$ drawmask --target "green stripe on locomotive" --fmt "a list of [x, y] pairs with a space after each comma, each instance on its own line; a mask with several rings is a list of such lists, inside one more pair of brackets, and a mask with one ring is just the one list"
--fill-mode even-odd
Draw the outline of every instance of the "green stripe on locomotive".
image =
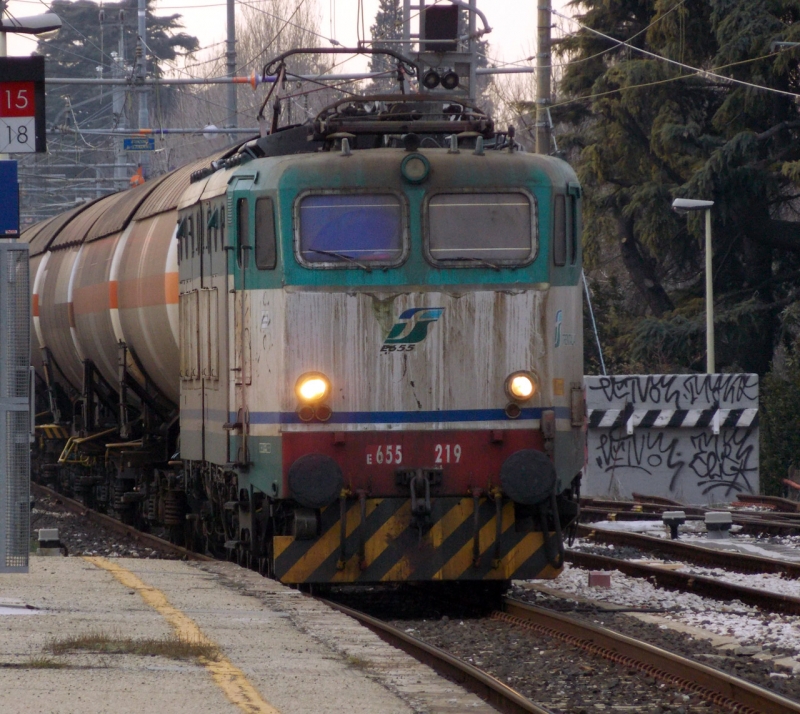
[[[579, 196], [577, 178], [568, 163], [551, 157], [521, 153], [490, 152], [478, 157], [468, 150], [450, 155], [444, 149], [421, 151], [431, 163], [430, 177], [420, 185], [412, 185], [401, 176], [400, 163], [409, 154], [399, 148], [354, 151], [350, 157], [331, 152], [254, 160], [235, 171], [230, 183], [229, 206], [233, 208], [240, 199], [248, 199], [251, 231], [255, 221], [255, 199], [263, 196], [272, 198], [275, 208], [278, 262], [275, 270], [258, 270], [251, 257], [245, 280], [247, 288], [279, 288], [290, 286], [343, 288], [374, 287], [398, 288], [455, 285], [493, 286], [516, 285], [577, 285], [581, 270], [580, 240], [577, 241], [577, 255], [562, 267], [555, 266], [551, 257], [555, 194]], [[309, 269], [298, 264], [294, 256], [294, 212], [296, 199], [302, 192], [321, 189], [345, 190], [352, 189], [373, 190], [377, 195], [388, 190], [402, 193], [408, 201], [408, 234], [410, 245], [406, 261], [397, 267], [367, 271], [360, 268]], [[534, 196], [537, 224], [535, 258], [529, 265], [517, 268], [472, 266], [465, 268], [434, 267], [423, 256], [423, 214], [425, 197], [431, 193], [462, 189], [493, 191], [508, 191], [520, 187]], [[230, 210], [230, 236], [237, 236], [237, 211]], [[241, 286], [241, 269], [237, 260], [230, 260], [237, 286]], [[580, 208], [576, 212], [577, 225], [574, 229], [580, 235]]]

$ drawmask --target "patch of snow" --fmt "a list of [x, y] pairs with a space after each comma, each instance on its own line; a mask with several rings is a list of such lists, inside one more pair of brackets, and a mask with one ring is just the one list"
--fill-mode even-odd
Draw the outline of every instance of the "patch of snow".
[[[724, 602], [702, 597], [695, 594], [671, 591], [656, 587], [647, 580], [629, 577], [616, 570], [612, 571], [611, 588], [588, 587], [588, 570], [568, 565], [553, 585], [560, 590], [583, 597], [634, 608], [659, 608], [666, 611], [660, 615], [672, 621], [701, 628], [722, 636], [734, 636], [742, 645], [757, 645], [766, 650], [787, 650], [795, 655], [800, 654], [800, 617], [766, 612], [738, 601]], [[777, 576], [766, 576], [735, 574], [724, 572], [724, 579], [739, 578], [749, 579], [770, 578], [770, 589], [781, 582]], [[798, 581], [782, 581], [792, 591], [786, 594], [798, 595]], [[705, 569], [716, 574], [722, 571]]]

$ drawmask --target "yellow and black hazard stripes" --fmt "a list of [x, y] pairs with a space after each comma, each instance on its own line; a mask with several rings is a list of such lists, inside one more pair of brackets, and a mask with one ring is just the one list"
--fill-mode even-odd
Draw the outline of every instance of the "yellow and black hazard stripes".
[[65, 440], [69, 438], [69, 434], [66, 428], [62, 426], [54, 424], [49, 424], [45, 425], [38, 425], [34, 428], [38, 434], [48, 439], [58, 439]]
[[[496, 503], [490, 499], [478, 499], [477, 520], [475, 516], [475, 501], [470, 498], [445, 497], [432, 499], [430, 516], [422, 522], [412, 517], [409, 498], [367, 499], [362, 524], [362, 509], [358, 501], [349, 501], [345, 518], [345, 545], [341, 547], [341, 528], [339, 503], [321, 512], [321, 534], [317, 539], [297, 540], [290, 536], [278, 536], [273, 539], [275, 576], [284, 583], [384, 582], [403, 581], [553, 578], [560, 572], [549, 565], [542, 532], [516, 529], [514, 504], [509, 501], [502, 504], [498, 542]], [[477, 532], [477, 558], [475, 543]]]

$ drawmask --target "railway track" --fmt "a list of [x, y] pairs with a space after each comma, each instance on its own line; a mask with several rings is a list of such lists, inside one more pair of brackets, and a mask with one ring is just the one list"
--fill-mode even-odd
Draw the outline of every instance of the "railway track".
[[645, 552], [669, 555], [695, 564], [722, 568], [736, 572], [776, 573], [791, 578], [800, 578], [800, 563], [710, 548], [678, 540], [665, 539], [638, 533], [606, 530], [582, 525], [578, 527], [578, 535], [602, 543], [636, 548]]
[[773, 612], [796, 615], [800, 614], [800, 598], [750, 587], [732, 584], [718, 579], [617, 558], [573, 551], [567, 551], [566, 560], [576, 566], [592, 570], [617, 570], [629, 576], [647, 579], [663, 588], [693, 593], [714, 599], [726, 601], [736, 600]]
[[[494, 611], [489, 617], [560, 641], [611, 661], [629, 669], [635, 669], [672, 687], [697, 696], [723, 710], [743, 714], [800, 714], [800, 703], [790, 700], [753, 683], [647, 643], [551, 610], [523, 603], [513, 598], [504, 597], [501, 609]], [[375, 617], [335, 602], [324, 602], [359, 621], [389, 643], [402, 649], [438, 672], [477, 694], [502, 712], [545, 712], [550, 711], [534, 703], [485, 672]]]
[[[592, 498], [583, 499], [581, 505], [581, 519], [585, 524], [606, 520], [631, 521], [650, 521], [659, 519], [664, 511], [678, 509], [685, 512], [687, 521], [703, 521], [705, 513], [710, 509], [682, 505], [676, 502], [664, 503], [652, 499], [656, 497], [640, 497], [640, 500], [628, 501], [616, 501]], [[772, 509], [768, 512], [743, 511], [731, 510], [732, 523], [742, 527], [742, 532], [753, 535], [778, 533], [787, 535], [800, 533], [800, 513], [797, 509], [799, 503], [775, 497], [742, 497], [739, 505], [754, 506], [762, 506]]]
[[47, 487], [31, 482], [31, 491], [37, 497], [49, 497], [58, 500], [65, 509], [82, 517], [96, 524], [123, 535], [140, 544], [149, 546], [159, 551], [168, 552], [186, 560], [205, 561], [214, 561], [214, 558], [195, 552], [151, 534], [145, 533], [132, 526], [106, 515], [98, 512], [73, 499], [67, 497]]
[[389, 643], [429, 666], [437, 672], [476, 694], [502, 712], [513, 714], [552, 714], [551, 710], [539, 706], [487, 673], [440, 649], [411, 636], [399, 629], [374, 617], [335, 602], [323, 600], [326, 604], [354, 618]]
[[747, 681], [649, 644], [546, 609], [520, 602], [511, 598], [504, 598], [502, 611], [495, 612], [491, 617], [553, 637], [629, 667], [633, 667], [674, 686], [699, 695], [703, 698], [727, 710], [741, 714], [781, 714], [800, 713], [800, 704]]

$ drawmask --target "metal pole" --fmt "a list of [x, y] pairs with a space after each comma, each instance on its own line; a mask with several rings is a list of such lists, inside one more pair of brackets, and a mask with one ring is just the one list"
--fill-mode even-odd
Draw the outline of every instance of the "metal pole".
[[713, 301], [712, 244], [711, 209], [706, 209], [705, 214], [705, 261], [706, 283], [706, 320], [707, 342], [707, 373], [711, 374], [715, 373], [715, 351], [714, 328]]
[[[226, 53], [227, 63], [227, 76], [231, 79], [236, 76], [236, 54], [235, 7], [235, 0], [227, 0], [227, 49]], [[232, 83], [227, 86], [227, 105], [228, 115], [226, 125], [224, 126], [234, 128], [238, 126], [237, 111], [237, 90], [235, 84]]]
[[551, 134], [548, 110], [551, 92], [551, 0], [538, 0], [538, 29], [536, 115], [536, 154], [550, 154]]
[[587, 300], [598, 352], [602, 373], [605, 377], [607, 374], [603, 354], [596, 322], [585, 272], [581, 271], [585, 294]]
[[[403, 0], [403, 29], [402, 33], [403, 43], [403, 54], [410, 57], [411, 51], [411, 29], [410, 25], [411, 17], [411, 0]], [[419, 0], [420, 5], [424, 4], [424, 0]]]
[[477, 0], [469, 0], [469, 43], [468, 47], [470, 55], [469, 100], [475, 102], [477, 98], [477, 75], [476, 73], [478, 61], [477, 49], [478, 45], [475, 35], [477, 30], [477, 16], [475, 12], [477, 5]]
[[[142, 82], [146, 79], [147, 71], [146, 55], [147, 51], [146, 42], [146, 0], [138, 0], [138, 8], [137, 12], [138, 18], [137, 30], [138, 36], [138, 49], [140, 54], [138, 58], [137, 75]], [[143, 84], [139, 88], [138, 129], [149, 128], [148, 95], [149, 89]], [[147, 152], [140, 152], [140, 163], [142, 167], [142, 174], [145, 178], [149, 178], [149, 157]]]
[[[0, 57], [7, 57], [7, 33], [3, 32], [0, 32]], [[0, 21], [5, 13], [6, 5], [5, 0], [0, 0]], [[0, 153], [0, 160], [8, 160], [8, 154]]]
[[[123, 149], [123, 138], [114, 141], [114, 177], [117, 189], [122, 190], [126, 188], [127, 174], [125, 165], [127, 158]], [[124, 10], [119, 11], [119, 26], [120, 32], [117, 57], [112, 56], [112, 74], [114, 79], [123, 79], [125, 70], [124, 16]], [[125, 93], [121, 85], [114, 85], [112, 95], [112, 107], [114, 118], [114, 125], [116, 129], [123, 130], [127, 128], [125, 123], [124, 108]]]

